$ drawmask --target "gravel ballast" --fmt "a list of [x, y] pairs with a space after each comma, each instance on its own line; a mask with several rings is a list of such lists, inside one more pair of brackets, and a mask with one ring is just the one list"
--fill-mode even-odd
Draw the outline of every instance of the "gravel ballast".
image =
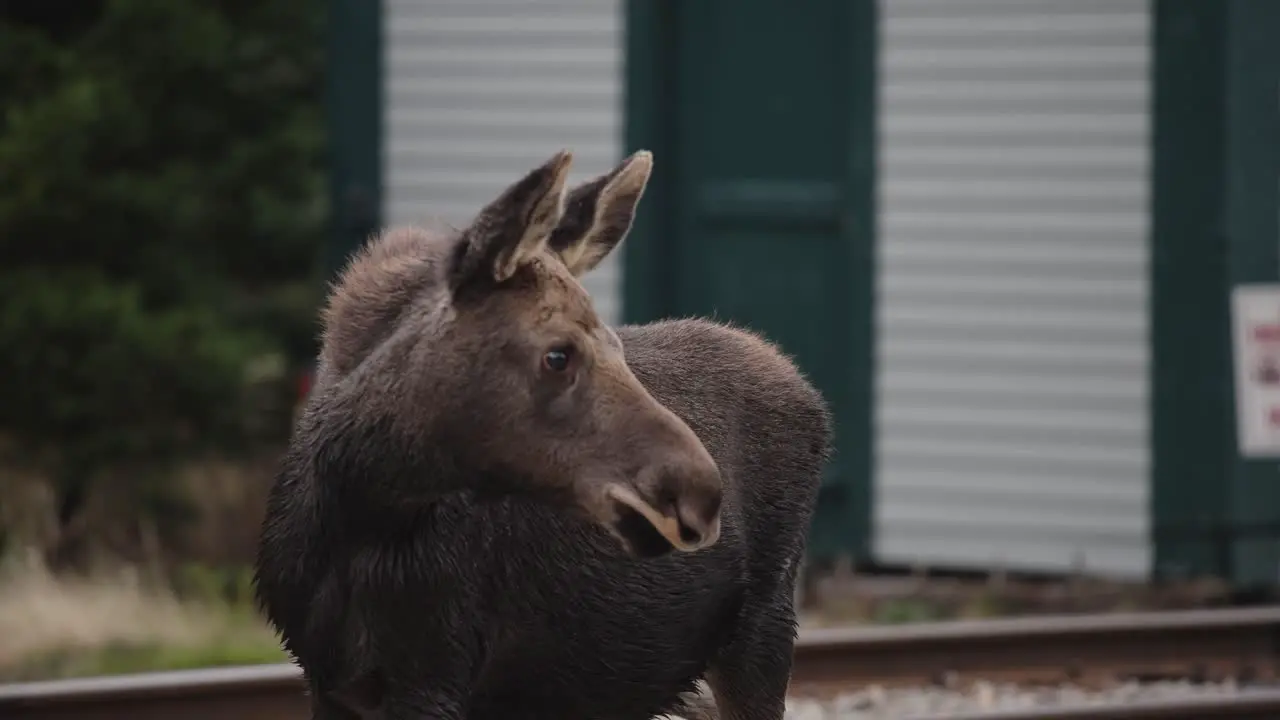
[[1194, 683], [1187, 681], [1160, 681], [1147, 683], [1132, 682], [1101, 690], [1091, 690], [1073, 686], [1029, 687], [1012, 684], [978, 682], [963, 690], [936, 687], [900, 688], [888, 689], [876, 686], [840, 694], [832, 698], [816, 699], [797, 697], [788, 699], [786, 720], [884, 720], [930, 716], [946, 717], [950, 714], [1077, 707], [1160, 701], [1164, 702], [1240, 694], [1241, 688], [1233, 681], [1217, 683]]

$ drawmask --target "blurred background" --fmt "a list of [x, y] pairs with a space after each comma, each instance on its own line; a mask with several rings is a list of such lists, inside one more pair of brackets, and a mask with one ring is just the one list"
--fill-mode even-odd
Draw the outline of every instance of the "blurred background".
[[286, 659], [251, 603], [250, 564], [265, 492], [309, 381], [325, 284], [350, 252], [383, 225], [442, 221], [460, 225], [512, 180], [563, 147], [575, 152], [574, 182], [604, 172], [635, 148], [654, 151], [656, 168], [629, 240], [585, 284], [611, 324], [702, 313], [748, 325], [781, 344], [822, 389], [837, 414], [837, 446], [813, 528], [803, 602], [807, 623], [897, 622], [1029, 613], [1195, 606], [1273, 598], [1280, 581], [1280, 410], [1266, 383], [1236, 368], [1245, 348], [1274, 365], [1263, 331], [1233, 336], [1232, 293], [1250, 285], [1254, 329], [1280, 324], [1280, 44], [1280, 4], [1269, 0], [700, 0], [0, 0], [0, 593], [0, 681]]

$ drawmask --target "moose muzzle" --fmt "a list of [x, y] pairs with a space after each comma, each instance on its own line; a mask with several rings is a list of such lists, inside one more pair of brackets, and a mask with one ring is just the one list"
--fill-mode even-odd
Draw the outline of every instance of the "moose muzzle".
[[638, 554], [656, 554], [672, 548], [685, 552], [691, 552], [713, 545], [720, 536], [722, 493], [720, 472], [712, 459], [699, 443], [697, 451], [677, 461], [660, 463], [643, 471], [632, 486], [613, 484], [608, 489], [608, 494], [615, 501], [644, 519], [670, 546], [665, 548], [653, 548], [634, 536], [641, 530], [626, 526], [626, 518], [620, 519], [619, 532], [625, 536]]

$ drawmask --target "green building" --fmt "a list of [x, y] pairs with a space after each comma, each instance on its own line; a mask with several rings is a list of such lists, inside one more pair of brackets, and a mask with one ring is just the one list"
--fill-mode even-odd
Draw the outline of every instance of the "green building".
[[503, 185], [562, 146], [576, 151], [575, 180], [600, 172], [637, 147], [655, 151], [656, 171], [626, 249], [587, 281], [603, 316], [614, 323], [699, 312], [747, 323], [783, 345], [823, 389], [838, 414], [838, 447], [811, 540], [815, 556], [845, 553], [877, 563], [1063, 571], [1074, 566], [1123, 578], [1214, 572], [1245, 582], [1274, 582], [1280, 572], [1280, 473], [1274, 460], [1243, 460], [1237, 450], [1229, 298], [1235, 284], [1278, 280], [1277, 209], [1280, 83], [1280, 3], [1263, 0], [685, 0], [334, 0], [335, 259], [379, 224], [440, 220], [461, 224]]

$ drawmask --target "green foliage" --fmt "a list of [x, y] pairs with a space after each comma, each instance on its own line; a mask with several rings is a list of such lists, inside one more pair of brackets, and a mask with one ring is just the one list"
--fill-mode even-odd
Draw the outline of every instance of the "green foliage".
[[255, 611], [255, 602], [252, 566], [240, 565], [228, 567], [214, 567], [194, 562], [185, 562], [174, 571], [174, 589], [178, 596], [185, 599], [227, 606], [235, 610], [251, 614]]
[[9, 682], [204, 668], [209, 667], [251, 665], [289, 662], [289, 657], [272, 633], [245, 620], [242, 626], [199, 643], [184, 644], [148, 643], [113, 643], [97, 648], [63, 648], [23, 659], [21, 663], [8, 667], [0, 667], [0, 681]]
[[111, 282], [93, 269], [31, 266], [6, 273], [0, 289], [0, 347], [15, 349], [0, 355], [0, 378], [7, 378], [6, 402], [0, 404], [0, 424], [21, 442], [27, 453], [45, 446], [63, 460], [78, 464], [158, 457], [207, 444], [209, 438], [230, 439], [238, 425], [238, 395], [243, 390], [244, 359], [266, 344], [232, 328], [208, 306], [194, 305], [144, 308], [136, 285], [123, 281]]
[[877, 623], [895, 624], [932, 621], [941, 619], [941, 609], [923, 599], [909, 598], [902, 598], [883, 603], [877, 607], [873, 621]]
[[16, 460], [43, 465], [73, 485], [100, 470], [163, 461], [181, 453], [232, 447], [251, 431], [282, 434], [288, 426], [255, 424], [250, 390], [264, 367], [305, 362], [314, 350], [314, 313], [322, 286], [319, 261], [327, 216], [324, 161], [322, 3], [306, 0], [174, 2], [170, 0], [118, 0], [78, 3], [74, 16], [48, 12], [45, 0], [0, 4], [0, 227], [0, 439]]
[[263, 633], [251, 639], [222, 638], [208, 643], [188, 646], [153, 643], [136, 645], [128, 644], [113, 644], [96, 650], [67, 649], [30, 659], [13, 671], [6, 681], [36, 680], [206, 668], [210, 667], [267, 664], [289, 662], [289, 657], [269, 634]]
[[[0, 44], [16, 55], [0, 144], [0, 252], [6, 263], [52, 262], [91, 265], [138, 282], [148, 301], [173, 302], [197, 296], [208, 301], [236, 302], [220, 281], [231, 280], [241, 292], [260, 292], [280, 282], [309, 277], [325, 215], [323, 185], [320, 51], [315, 3], [296, 0], [267, 3], [175, 3], [164, 0], [119, 0], [107, 4], [98, 22], [66, 47], [55, 46], [28, 28], [0, 27]], [[52, 81], [33, 86], [21, 79], [42, 74]]]

